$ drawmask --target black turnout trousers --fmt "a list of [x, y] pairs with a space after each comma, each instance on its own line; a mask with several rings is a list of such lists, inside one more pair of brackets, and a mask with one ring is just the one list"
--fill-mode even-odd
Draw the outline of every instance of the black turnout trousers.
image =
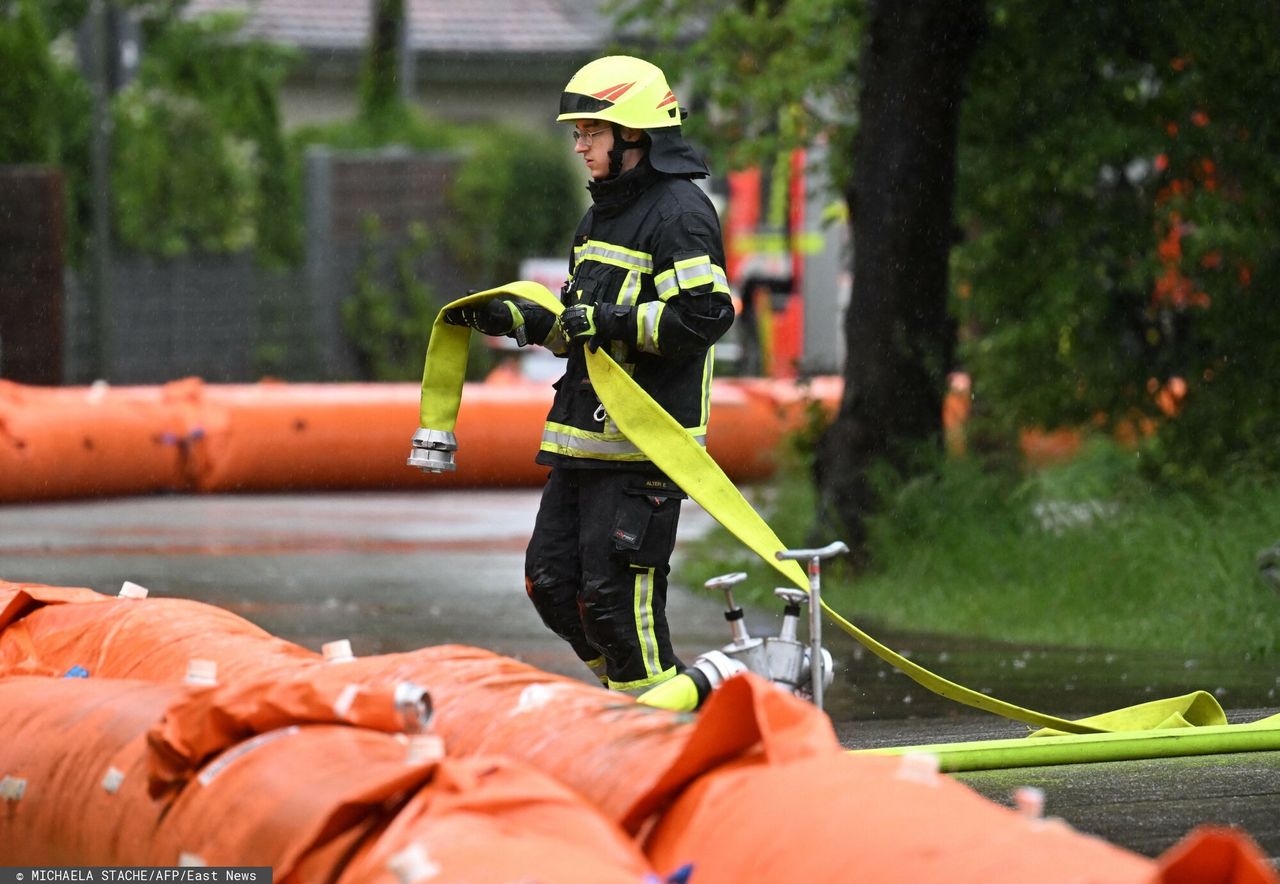
[[686, 496], [668, 479], [649, 470], [551, 468], [525, 558], [526, 591], [546, 626], [566, 641], [585, 663], [603, 657], [610, 689], [639, 691], [670, 678], [684, 667], [672, 650], [665, 608], [670, 558], [674, 548], [681, 500]]

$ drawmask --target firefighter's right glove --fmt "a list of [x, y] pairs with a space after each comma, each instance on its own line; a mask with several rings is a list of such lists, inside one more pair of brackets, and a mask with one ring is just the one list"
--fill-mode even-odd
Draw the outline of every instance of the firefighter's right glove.
[[484, 334], [492, 336], [508, 335], [514, 333], [524, 325], [526, 319], [514, 301], [503, 298], [496, 298], [481, 304], [474, 304], [445, 310], [443, 318], [446, 323], [459, 326], [468, 326]]

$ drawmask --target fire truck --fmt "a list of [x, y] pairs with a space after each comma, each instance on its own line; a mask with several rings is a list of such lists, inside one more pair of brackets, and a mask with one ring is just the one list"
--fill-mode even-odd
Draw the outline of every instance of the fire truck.
[[851, 290], [848, 220], [843, 199], [831, 190], [822, 171], [825, 165], [825, 144], [786, 152], [773, 163], [729, 173], [723, 215], [727, 270], [738, 313], [734, 343], [739, 374], [783, 378], [839, 373], [843, 360], [843, 318]]

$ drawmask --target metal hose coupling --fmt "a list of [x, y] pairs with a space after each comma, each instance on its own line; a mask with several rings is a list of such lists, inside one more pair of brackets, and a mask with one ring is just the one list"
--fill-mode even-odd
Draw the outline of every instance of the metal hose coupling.
[[408, 466], [419, 468], [425, 472], [447, 472], [456, 470], [455, 455], [458, 443], [453, 432], [421, 428], [414, 433], [410, 455], [406, 462]]
[[432, 699], [427, 689], [412, 682], [405, 681], [397, 684], [395, 688], [394, 697], [396, 708], [400, 712], [405, 733], [416, 734], [427, 732], [434, 714]]

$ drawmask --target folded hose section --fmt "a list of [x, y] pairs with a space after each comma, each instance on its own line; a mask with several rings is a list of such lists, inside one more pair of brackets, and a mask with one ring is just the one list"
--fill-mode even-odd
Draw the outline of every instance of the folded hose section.
[[[807, 592], [810, 585], [803, 569], [796, 561], [779, 561], [775, 554], [786, 548], [710, 455], [601, 348], [586, 353], [588, 371], [598, 398], [622, 432], [660, 468], [727, 530], [799, 588]], [[444, 323], [445, 310], [502, 296], [526, 299], [558, 315], [564, 309], [557, 298], [537, 282], [519, 281], [453, 301], [439, 313], [433, 327], [424, 368], [420, 416], [422, 428], [453, 431], [461, 399], [471, 328]], [[824, 600], [821, 607], [839, 626], [871, 652], [930, 691], [956, 702], [1018, 721], [1066, 733], [1097, 733], [1128, 728], [1136, 719], [1120, 711], [1110, 718], [1094, 718], [1074, 721], [1020, 707], [951, 682], [891, 650], [832, 609]], [[1169, 700], [1162, 720], [1179, 713], [1179, 700]]]

